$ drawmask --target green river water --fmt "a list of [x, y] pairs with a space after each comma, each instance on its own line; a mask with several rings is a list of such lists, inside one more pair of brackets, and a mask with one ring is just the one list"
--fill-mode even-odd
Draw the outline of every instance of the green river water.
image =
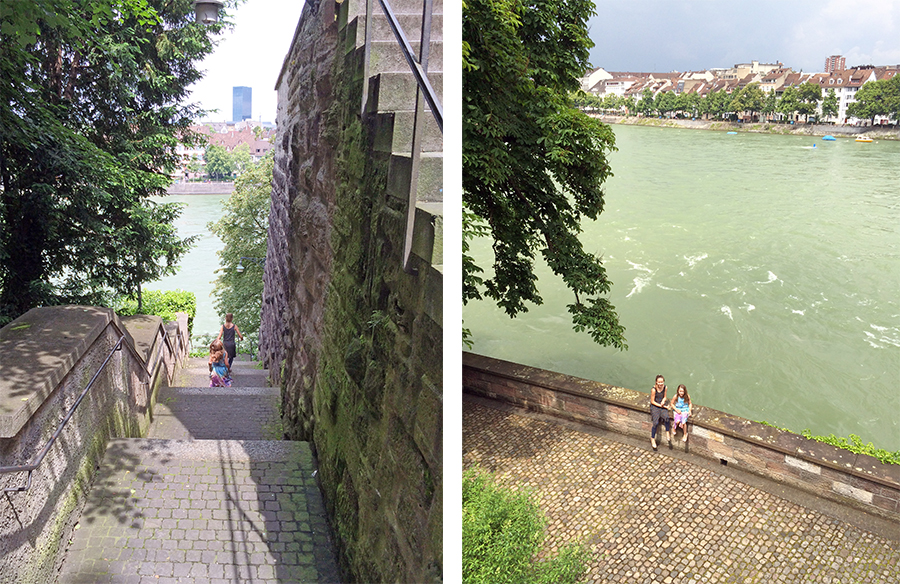
[[[883, 449], [900, 449], [900, 142], [855, 143], [851, 138], [828, 142], [822, 138], [622, 126], [613, 126], [619, 150], [610, 156], [615, 176], [606, 183], [606, 209], [597, 222], [586, 222], [582, 239], [590, 252], [602, 254], [614, 289], [610, 297], [625, 328], [629, 350], [622, 352], [595, 345], [586, 334], [573, 333], [566, 307], [574, 298], [543, 264], [538, 269], [544, 304], [512, 320], [488, 301], [471, 303], [463, 309], [464, 324], [474, 333], [474, 352], [647, 392], [657, 373], [665, 375], [670, 391], [684, 382], [695, 403], [798, 431], [808, 428], [815, 434], [857, 435]], [[493, 258], [487, 240], [474, 242], [474, 255], [486, 269]]]
[[194, 320], [193, 331], [194, 335], [218, 332], [221, 322], [214, 308], [214, 299], [211, 295], [219, 264], [218, 251], [224, 248], [224, 243], [207, 229], [207, 223], [217, 221], [223, 214], [223, 204], [229, 195], [171, 195], [158, 200], [167, 203], [177, 202], [185, 204], [182, 214], [175, 223], [181, 237], [199, 236], [194, 246], [183, 258], [178, 274], [144, 285], [147, 290], [169, 290], [180, 289], [193, 292], [197, 299], [197, 313]]

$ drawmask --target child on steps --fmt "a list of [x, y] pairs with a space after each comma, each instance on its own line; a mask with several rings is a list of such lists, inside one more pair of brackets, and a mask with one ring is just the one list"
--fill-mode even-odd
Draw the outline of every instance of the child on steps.
[[228, 370], [223, 343], [218, 340], [214, 340], [210, 346], [209, 366], [210, 376], [210, 387], [230, 387], [232, 379], [227, 375]]

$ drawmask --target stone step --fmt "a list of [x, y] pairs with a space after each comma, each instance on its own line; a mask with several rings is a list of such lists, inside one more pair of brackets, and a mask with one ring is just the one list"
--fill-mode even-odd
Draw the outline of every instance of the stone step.
[[315, 461], [308, 443], [288, 441], [175, 440], [117, 439], [109, 443], [59, 573], [58, 583], [171, 581], [341, 582], [325, 507], [317, 485]]
[[[399, 46], [393, 39], [389, 41], [373, 41], [370, 48], [370, 71], [374, 73], [385, 72], [391, 72], [410, 73], [410, 67]], [[431, 40], [428, 71], [430, 80], [431, 73], [441, 73], [443, 64], [443, 42]], [[411, 43], [414, 52], [414, 56], [418, 57], [419, 42]]]
[[[393, 12], [399, 19], [401, 15], [417, 15], [421, 16], [424, 4], [423, 0], [387, 0]], [[349, 14], [364, 17], [366, 13], [366, 0], [345, 0]], [[443, 0], [433, 0], [432, 5], [432, 15], [442, 15], [443, 11]], [[373, 0], [373, 10], [375, 15], [379, 15], [383, 17], [382, 9], [378, 0]]]
[[152, 423], [148, 434], [149, 438], [192, 440], [217, 439], [240, 440], [282, 440], [283, 432], [280, 416], [278, 412], [281, 399], [280, 389], [267, 387], [171, 387], [160, 390], [152, 415]]
[[[420, 159], [417, 194], [417, 201], [439, 203], [443, 200], [443, 158], [442, 153], [423, 152]], [[404, 201], [408, 200], [409, 186], [411, 182], [412, 162], [411, 156], [407, 154], [393, 154], [390, 159], [387, 183], [387, 192], [392, 196]]]
[[[400, 26], [408, 41], [418, 43], [421, 39], [422, 16], [420, 12], [416, 14], [396, 14]], [[391, 41], [396, 42], [396, 37], [386, 17], [378, 10], [372, 20], [372, 40], [377, 41]], [[430, 37], [432, 41], [443, 41], [443, 16], [439, 14], [433, 14]], [[356, 18], [357, 42], [357, 46], [361, 46], [364, 41], [365, 29], [365, 16], [361, 15]]]
[[[373, 147], [375, 151], [388, 153], [409, 154], [412, 146], [414, 112], [404, 112], [382, 113], [376, 116], [374, 120], [374, 140]], [[419, 118], [419, 122], [423, 127], [420, 144], [422, 152], [443, 152], [443, 137], [431, 112], [426, 109]]]
[[[184, 368], [178, 371], [171, 385], [181, 387], [203, 387], [209, 385], [209, 373], [208, 358], [191, 358], [186, 361]], [[232, 364], [233, 382], [233, 387], [257, 387], [269, 385], [268, 370], [258, 368], [257, 362], [236, 359]]]
[[[380, 73], [370, 77], [367, 107], [369, 112], [414, 112], [416, 94], [418, 85], [414, 76], [408, 71]], [[443, 75], [439, 73], [429, 73], [428, 78], [439, 102], [443, 103]], [[434, 127], [434, 131], [439, 131], [426, 101], [422, 98], [423, 107]]]

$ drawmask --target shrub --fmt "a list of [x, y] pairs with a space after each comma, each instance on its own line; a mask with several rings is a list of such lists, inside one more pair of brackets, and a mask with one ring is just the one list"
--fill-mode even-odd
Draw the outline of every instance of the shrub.
[[[193, 320], [196, 314], [196, 297], [194, 293], [181, 290], [167, 291], [147, 290], [142, 292], [142, 309], [140, 314], [154, 315], [159, 316], [166, 321], [176, 321], [176, 312], [185, 312], [188, 316], [189, 335], [192, 330]], [[128, 316], [138, 314], [138, 304], [136, 299], [132, 297], [121, 297], [116, 300], [113, 307], [119, 315]]]
[[517, 493], [495, 485], [491, 476], [478, 469], [465, 471], [463, 478], [462, 552], [463, 560], [462, 578], [465, 583], [516, 584], [560, 583], [573, 584], [580, 581], [587, 571], [588, 549], [579, 544], [569, 544], [561, 550], [558, 556], [537, 561], [545, 535], [546, 521], [539, 508], [528, 493]]

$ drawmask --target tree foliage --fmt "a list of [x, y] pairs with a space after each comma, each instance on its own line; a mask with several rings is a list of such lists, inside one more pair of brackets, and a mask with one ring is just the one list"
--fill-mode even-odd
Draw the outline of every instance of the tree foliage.
[[750, 83], [734, 94], [728, 109], [734, 112], [748, 112], [752, 115], [762, 111], [765, 103], [765, 95], [758, 83]]
[[[611, 173], [606, 154], [615, 148], [611, 128], [575, 109], [569, 94], [579, 89], [579, 77], [587, 67], [588, 50], [592, 45], [586, 24], [594, 5], [590, 0], [563, 0], [559, 2], [531, 2], [520, 0], [467, 0], [463, 10], [463, 202], [473, 216], [484, 222], [492, 237], [494, 254], [493, 275], [484, 281], [484, 293], [513, 317], [527, 310], [526, 303], [542, 303], [533, 266], [538, 253], [574, 294], [575, 302], [568, 307], [575, 316], [575, 328], [586, 330], [600, 343], [626, 349], [623, 329], [611, 303], [600, 295], [608, 294], [611, 285], [599, 257], [586, 252], [578, 238], [582, 219], [596, 219], [603, 208], [602, 183]], [[464, 301], [482, 298], [481, 287], [474, 279], [474, 262], [464, 263]]]
[[837, 116], [839, 109], [839, 102], [838, 97], [834, 89], [829, 89], [822, 101], [821, 108], [821, 114], [823, 118], [833, 117]]
[[819, 102], [822, 98], [821, 91], [821, 86], [812, 82], [806, 82], [797, 87], [797, 97], [798, 101], [797, 112], [805, 117], [808, 122], [808, 117], [817, 113]]
[[11, 318], [35, 306], [68, 302], [101, 303], [109, 291], [126, 295], [139, 294], [141, 283], [171, 273], [191, 242], [178, 237], [171, 225], [179, 209], [150, 199], [163, 194], [178, 160], [177, 141], [193, 142], [188, 127], [201, 112], [196, 105], [187, 103], [188, 87], [202, 76], [195, 64], [213, 49], [212, 37], [226, 25], [202, 26], [195, 23], [191, 0], [36, 0], [0, 3], [0, 235], [0, 318]]
[[209, 224], [209, 229], [223, 241], [224, 249], [219, 252], [220, 266], [213, 293], [216, 298], [215, 306], [220, 316], [232, 312], [243, 333], [249, 334], [259, 330], [263, 287], [262, 268], [258, 263], [243, 261], [245, 269], [242, 273], [237, 271], [241, 257], [264, 258], [266, 253], [268, 221], [273, 175], [273, 157], [270, 153], [256, 165], [251, 167], [235, 180], [235, 190], [225, 203], [225, 212], [217, 222]]
[[873, 122], [876, 116], [885, 116], [895, 121], [900, 121], [900, 76], [894, 74], [893, 78], [866, 82], [855, 95], [855, 101], [849, 104], [847, 110], [848, 117], [855, 117], [861, 119], [867, 119]]
[[211, 178], [221, 179], [227, 176], [229, 177], [235, 172], [235, 164], [234, 159], [228, 151], [223, 146], [215, 145], [209, 145], [206, 149], [205, 153], [206, 171]]

